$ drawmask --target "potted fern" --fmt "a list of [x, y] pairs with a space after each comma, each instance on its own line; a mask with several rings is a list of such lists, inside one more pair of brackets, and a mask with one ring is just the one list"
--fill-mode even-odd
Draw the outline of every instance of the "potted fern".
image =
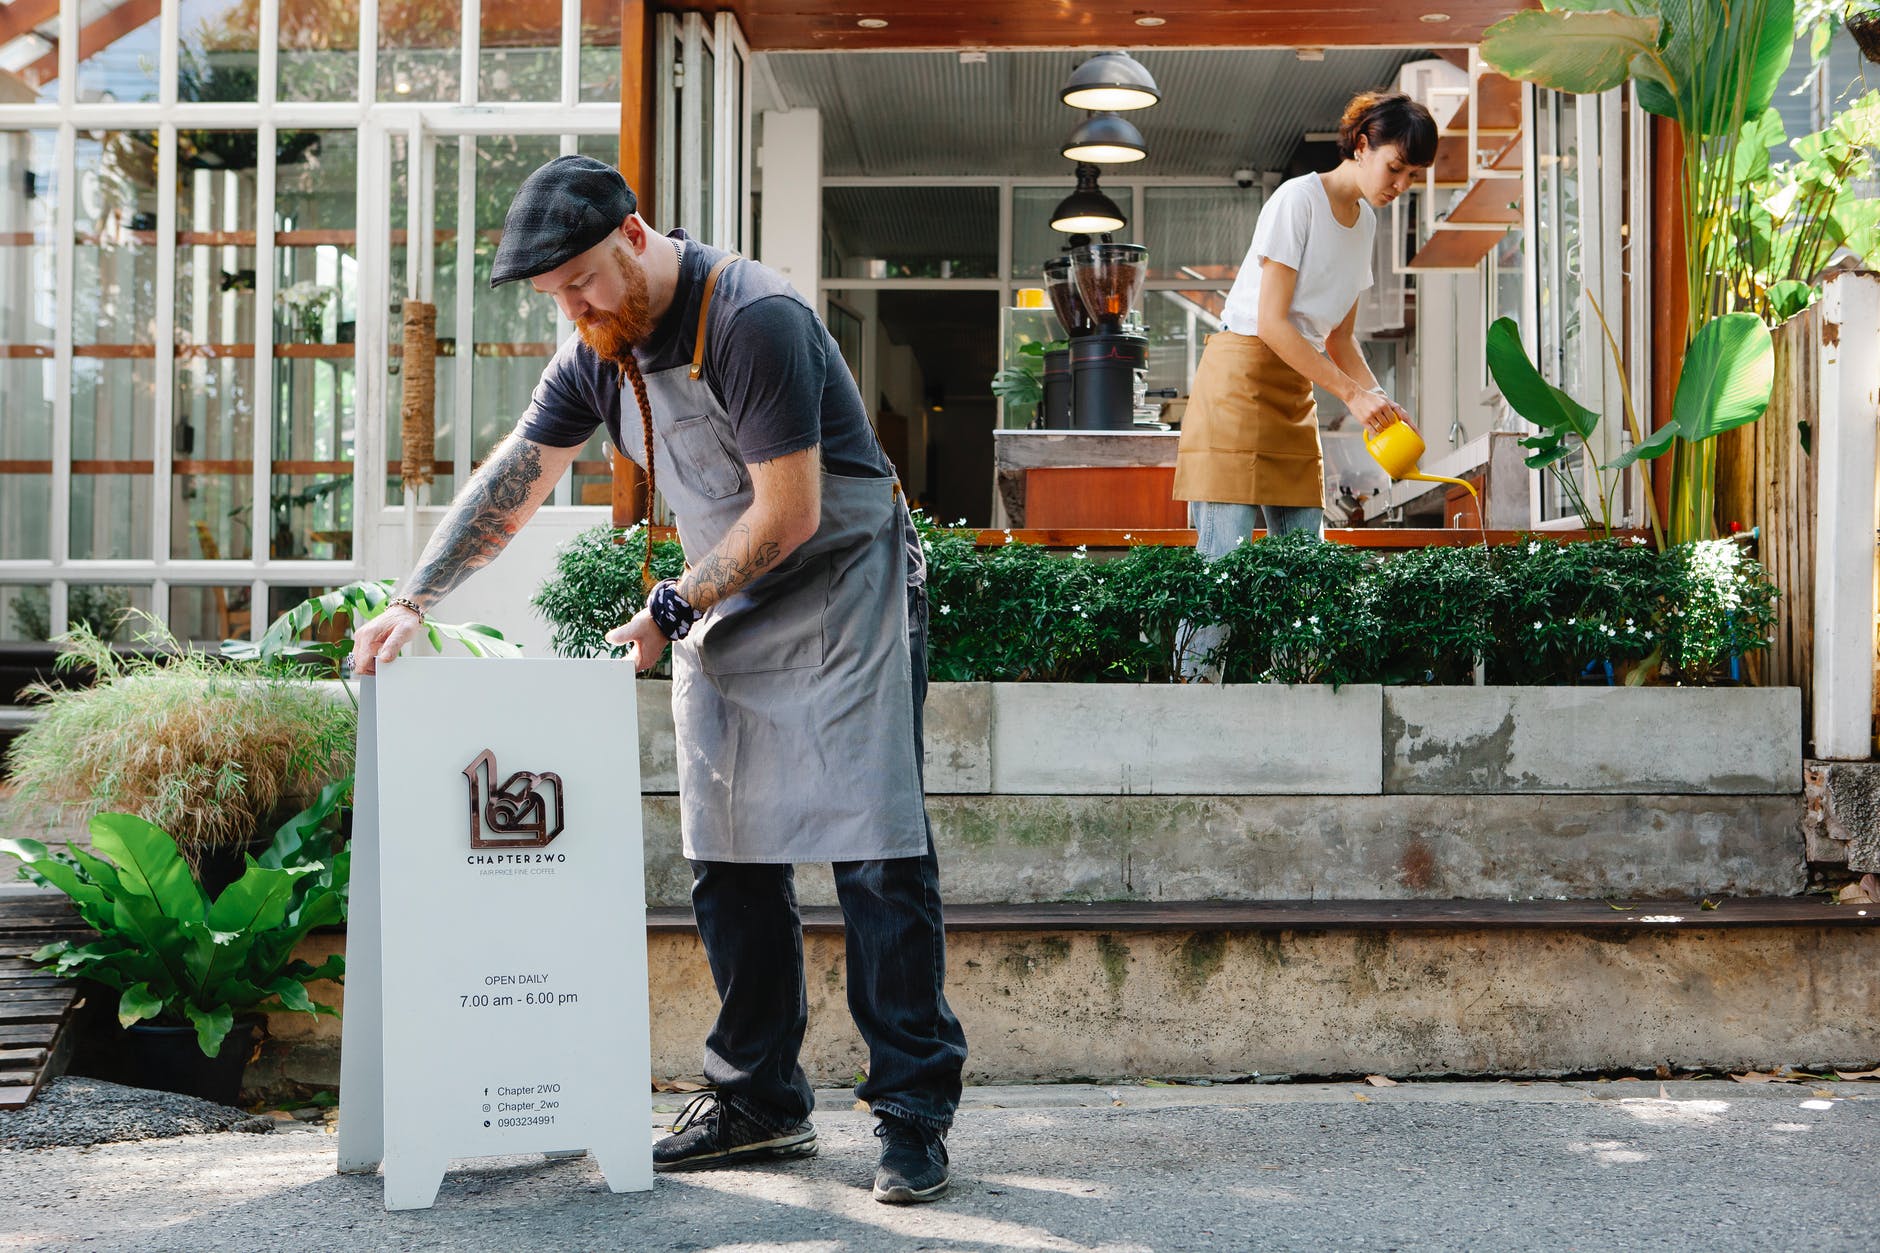
[[295, 946], [315, 927], [340, 923], [345, 915], [350, 853], [333, 851], [333, 820], [351, 780], [331, 784], [314, 804], [284, 826], [260, 858], [247, 857], [243, 874], [214, 896], [204, 888], [168, 832], [132, 814], [104, 813], [91, 818], [92, 852], [73, 844], [59, 855], [32, 839], [0, 839], [0, 850], [21, 860], [25, 877], [65, 893], [97, 936], [91, 942], [59, 941], [33, 955], [53, 974], [87, 978], [116, 990], [118, 1022], [128, 1030], [131, 1057], [144, 1085], [233, 1105], [238, 1098], [243, 1070], [257, 1049], [265, 1011], [276, 1010], [337, 1014], [309, 997], [307, 984], [341, 976], [344, 960], [337, 954], [316, 967], [293, 956]]

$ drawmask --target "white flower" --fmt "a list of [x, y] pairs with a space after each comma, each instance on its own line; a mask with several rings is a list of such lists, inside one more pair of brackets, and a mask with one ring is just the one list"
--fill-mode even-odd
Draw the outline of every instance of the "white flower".
[[1566, 620], [1567, 626], [1572, 626], [1576, 624], [1577, 618], [1571, 617]]
[[1527, 551], [1529, 555], [1533, 555], [1538, 554], [1541, 549], [1541, 544], [1537, 541], [1531, 541], [1527, 547]]
[[1074, 612], [1082, 613], [1083, 607], [1079, 604], [1073, 604], [1071, 607]]
[[940, 608], [940, 612], [943, 616], [950, 614], [951, 610], [950, 605], [944, 603]]
[[1317, 625], [1320, 620], [1316, 614], [1308, 618], [1308, 620], [1311, 624]]
[[1301, 620], [1296, 619], [1293, 623], [1293, 627], [1298, 628], [1302, 626], [1303, 624]]
[[1544, 629], [1542, 622], [1537, 621], [1532, 624], [1534, 629], [1538, 631]]
[[1636, 633], [1636, 628], [1628, 622], [1626, 629], [1627, 633]]
[[1125, 541], [1129, 540], [1133, 538], [1131, 534], [1126, 532], [1122, 537]]

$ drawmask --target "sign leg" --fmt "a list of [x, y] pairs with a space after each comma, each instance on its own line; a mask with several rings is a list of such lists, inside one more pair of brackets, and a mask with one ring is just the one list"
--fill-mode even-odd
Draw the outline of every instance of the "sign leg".
[[431, 1208], [434, 1204], [448, 1165], [448, 1158], [421, 1158], [400, 1156], [387, 1161], [384, 1167], [384, 1203], [388, 1211]]
[[384, 1126], [382, 958], [376, 679], [360, 679], [347, 950], [347, 969], [342, 1012], [341, 1106], [336, 1167], [340, 1173], [372, 1173], [383, 1159]]
[[643, 1149], [636, 1153], [625, 1144], [617, 1142], [599, 1146], [591, 1150], [611, 1192], [650, 1191], [654, 1185], [650, 1151]]

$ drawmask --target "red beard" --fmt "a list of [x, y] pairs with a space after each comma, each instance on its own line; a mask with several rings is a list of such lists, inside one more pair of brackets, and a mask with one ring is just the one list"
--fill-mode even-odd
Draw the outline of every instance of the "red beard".
[[650, 312], [650, 297], [644, 272], [637, 262], [614, 255], [614, 262], [621, 274], [623, 294], [620, 308], [612, 311], [592, 310], [576, 321], [576, 329], [585, 343], [603, 360], [624, 364], [632, 360], [633, 349], [647, 339], [654, 329]]

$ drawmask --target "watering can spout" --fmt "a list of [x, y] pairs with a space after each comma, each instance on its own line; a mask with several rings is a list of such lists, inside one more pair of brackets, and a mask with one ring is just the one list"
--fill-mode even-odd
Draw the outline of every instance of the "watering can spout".
[[1378, 433], [1364, 432], [1365, 447], [1392, 479], [1446, 483], [1461, 486], [1479, 501], [1479, 496], [1474, 485], [1462, 479], [1423, 473], [1419, 467], [1420, 458], [1426, 450], [1426, 445], [1414, 428], [1406, 421], [1398, 420]]

